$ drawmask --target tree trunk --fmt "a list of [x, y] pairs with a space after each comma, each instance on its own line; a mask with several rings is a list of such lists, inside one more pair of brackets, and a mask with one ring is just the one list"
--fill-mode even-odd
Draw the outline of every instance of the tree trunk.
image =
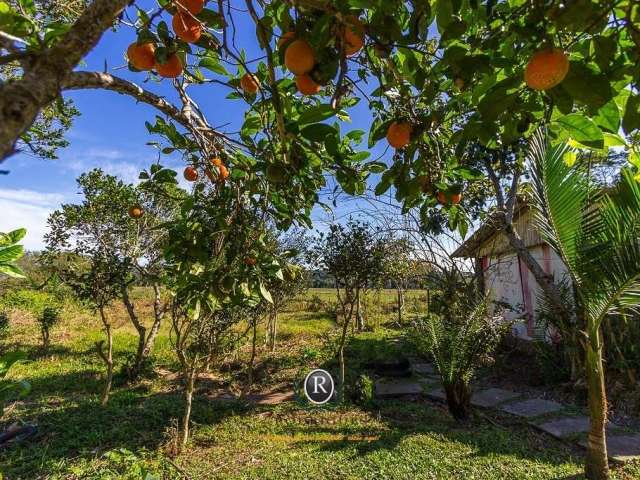
[[609, 478], [609, 473], [605, 431], [607, 412], [607, 404], [602, 356], [601, 334], [599, 328], [591, 328], [586, 347], [586, 362], [588, 393], [588, 402], [590, 414], [591, 428], [589, 434], [585, 473], [586, 478], [590, 480], [605, 480]]
[[106, 353], [104, 350], [104, 341], [97, 342], [96, 347], [99, 355], [105, 363], [107, 370], [106, 380], [101, 398], [101, 405], [105, 406], [108, 401], [112, 385], [113, 375], [113, 338], [110, 324], [106, 318], [103, 307], [99, 311], [106, 335], [107, 339], [107, 344]]
[[276, 346], [277, 335], [278, 317], [278, 311], [274, 308], [272, 315], [271, 325], [270, 342], [270, 348], [271, 352], [275, 352]]
[[48, 328], [44, 327], [41, 329], [43, 344], [43, 352], [45, 352], [46, 353], [49, 347], [49, 332]]
[[357, 327], [357, 331], [361, 333], [364, 329], [365, 325], [364, 318], [361, 311], [361, 303], [360, 290], [359, 287], [356, 291], [356, 311]]
[[461, 422], [465, 422], [469, 419], [471, 411], [471, 392], [468, 385], [461, 379], [456, 379], [452, 384], [444, 383], [444, 386], [448, 408], [449, 411], [456, 421]]
[[404, 307], [404, 299], [403, 290], [400, 286], [397, 289], [397, 297], [398, 319], [398, 323], [402, 325], [402, 314]]
[[183, 414], [182, 427], [180, 434], [180, 439], [179, 444], [180, 450], [186, 446], [189, 436], [189, 430], [190, 418], [192, 407], [192, 401], [195, 384], [195, 380], [197, 375], [197, 370], [194, 363], [189, 369], [185, 371], [186, 376], [185, 393], [185, 406]]
[[19, 138], [30, 128], [40, 111], [60, 95], [63, 84], [83, 57], [93, 49], [100, 39], [104, 31], [111, 27], [117, 17], [131, 0], [94, 0], [63, 36], [52, 47], [43, 49], [41, 53], [32, 52], [32, 57], [22, 65], [24, 77], [0, 83], [0, 163], [16, 151], [15, 147]]
[[[345, 365], [344, 350], [348, 328], [353, 312], [354, 304], [353, 299], [350, 304], [350, 310], [348, 315], [345, 315], [341, 337], [338, 350], [338, 354], [340, 367], [340, 401], [344, 403], [345, 397]], [[343, 308], [343, 314], [346, 314], [346, 308]]]
[[243, 397], [249, 394], [251, 390], [253, 382], [254, 366], [256, 354], [257, 327], [257, 319], [254, 319], [252, 327], [252, 348], [251, 355], [248, 367], [247, 381], [243, 393]]

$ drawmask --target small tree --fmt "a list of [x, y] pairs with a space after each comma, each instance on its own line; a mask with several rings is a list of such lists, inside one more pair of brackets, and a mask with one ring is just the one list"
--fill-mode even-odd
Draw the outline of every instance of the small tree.
[[384, 261], [385, 251], [383, 242], [377, 238], [368, 224], [350, 220], [346, 226], [335, 224], [331, 225], [329, 232], [326, 236], [322, 235], [317, 239], [315, 251], [320, 265], [334, 280], [338, 301], [340, 305], [343, 320], [342, 331], [339, 342], [337, 354], [340, 364], [340, 387], [341, 397], [344, 401], [345, 366], [344, 349], [349, 325], [355, 310], [357, 314], [359, 330], [363, 328], [363, 320], [359, 311], [361, 291], [380, 282], [384, 273]]
[[453, 417], [460, 422], [468, 420], [471, 409], [471, 395], [470, 382], [476, 369], [488, 355], [492, 353], [501, 338], [511, 326], [503, 320], [501, 315], [491, 315], [488, 310], [488, 298], [459, 298], [459, 299], [448, 305], [446, 314], [431, 314], [425, 319], [414, 322], [414, 337], [419, 350], [432, 356], [437, 367], [445, 391], [448, 408]]
[[415, 265], [411, 258], [412, 245], [407, 238], [387, 239], [385, 262], [384, 268], [385, 272], [385, 276], [391, 280], [396, 290], [398, 323], [402, 323], [402, 316], [405, 304], [404, 295], [408, 287], [409, 280], [415, 275], [414, 269]]
[[38, 318], [38, 322], [40, 325], [43, 344], [43, 350], [45, 353], [48, 349], [50, 344], [50, 330], [55, 324], [59, 322], [59, 308], [48, 306], [43, 309], [42, 314]]

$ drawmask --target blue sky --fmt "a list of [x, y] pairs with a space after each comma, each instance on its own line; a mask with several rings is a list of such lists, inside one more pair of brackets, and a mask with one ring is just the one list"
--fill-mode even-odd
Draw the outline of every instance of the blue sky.
[[[127, 181], [135, 182], [139, 171], [147, 167], [156, 160], [157, 151], [144, 143], [159, 139], [149, 135], [144, 124], [145, 120], [152, 121], [157, 111], [143, 104], [136, 105], [132, 98], [107, 91], [91, 90], [76, 92], [69, 92], [64, 95], [74, 100], [82, 115], [77, 118], [68, 134], [71, 145], [66, 149], [59, 151], [59, 159], [54, 161], [37, 159], [25, 154], [14, 155], [2, 164], [2, 168], [10, 170], [10, 175], [0, 175], [0, 231], [6, 231], [23, 226], [29, 230], [24, 245], [29, 249], [40, 249], [48, 215], [62, 203], [79, 201], [75, 180], [80, 173], [98, 167]], [[123, 26], [115, 32], [108, 31], [78, 69], [87, 70], [103, 70], [106, 64], [109, 72], [140, 84], [147, 89], [171, 99], [176, 99], [169, 82], [145, 82], [146, 74], [130, 72], [127, 68], [123, 53], [135, 37], [133, 28]], [[222, 129], [237, 131], [246, 108], [245, 102], [225, 100], [228, 90], [217, 84], [191, 87], [191, 93], [214, 126], [229, 124]], [[236, 17], [236, 45], [246, 50], [248, 59], [262, 56], [255, 38], [255, 27], [248, 15], [241, 13]], [[344, 132], [357, 127], [367, 131], [371, 121], [365, 100], [350, 111], [353, 123], [343, 127]], [[381, 141], [372, 152], [372, 159], [383, 153], [387, 143]], [[182, 165], [179, 158], [165, 158], [162, 163], [178, 168]], [[340, 210], [342, 215], [358, 208], [348, 200]], [[150, 6], [151, 2], [136, 2], [143, 6]], [[244, 7], [244, 2], [234, 2], [239, 7]], [[315, 218], [323, 216], [320, 209]]]

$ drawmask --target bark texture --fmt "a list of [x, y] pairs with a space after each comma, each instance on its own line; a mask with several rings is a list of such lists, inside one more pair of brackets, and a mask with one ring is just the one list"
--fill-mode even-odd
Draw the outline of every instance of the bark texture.
[[25, 70], [23, 76], [0, 85], [0, 162], [16, 152], [16, 144], [22, 134], [28, 130], [42, 109], [59, 96], [67, 79], [83, 57], [93, 49], [105, 31], [113, 25], [116, 19], [131, 0], [94, 0], [60, 40], [54, 45], [30, 56], [30, 61], [24, 65]]

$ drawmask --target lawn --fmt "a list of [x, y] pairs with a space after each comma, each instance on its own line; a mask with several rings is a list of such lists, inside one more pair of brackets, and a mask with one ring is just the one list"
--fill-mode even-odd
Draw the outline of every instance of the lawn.
[[[104, 369], [94, 352], [93, 343], [101, 337], [98, 320], [89, 313], [68, 307], [62, 324], [53, 331], [51, 352], [45, 356], [38, 354], [38, 336], [32, 317], [13, 311], [14, 331], [8, 344], [28, 350], [33, 360], [16, 368], [12, 375], [33, 383], [31, 395], [5, 410], [3, 424], [17, 418], [40, 425], [36, 438], [0, 451], [0, 467], [5, 479], [264, 479], [447, 479], [452, 478], [495, 479], [557, 479], [580, 478], [583, 459], [581, 451], [542, 435], [518, 420], [486, 413], [476, 415], [470, 425], [460, 426], [449, 417], [444, 406], [427, 400], [371, 402], [341, 406], [311, 407], [299, 397], [295, 401], [274, 406], [253, 406], [217, 399], [219, 392], [240, 390], [244, 376], [242, 366], [250, 353], [246, 344], [226, 361], [221, 369], [206, 375], [200, 381], [193, 412], [194, 432], [187, 450], [174, 457], [175, 422], [181, 413], [182, 399], [179, 381], [173, 373], [177, 369], [166, 325], [157, 344], [155, 374], [130, 386], [118, 380], [107, 408], [97, 403]], [[322, 366], [334, 371], [333, 354], [337, 329], [330, 312], [303, 310], [315, 294], [331, 302], [331, 290], [310, 291], [305, 298], [297, 299], [282, 316], [278, 349], [274, 354], [260, 348], [255, 389], [265, 392], [298, 382], [311, 367]], [[366, 361], [397, 357], [411, 348], [408, 343], [393, 344], [387, 340], [402, 335], [403, 330], [393, 323], [383, 322], [377, 330], [354, 335], [346, 354], [350, 361], [349, 379], [358, 378]], [[119, 308], [110, 313], [119, 319], [115, 340], [117, 365], [121, 365], [134, 346], [134, 335]], [[615, 479], [640, 478], [640, 468], [632, 465], [615, 471]], [[135, 298], [141, 310], [148, 308], [148, 298], [142, 289]], [[394, 292], [380, 294], [392, 304]], [[378, 304], [380, 312], [390, 307]], [[393, 311], [386, 318], [396, 320]]]

